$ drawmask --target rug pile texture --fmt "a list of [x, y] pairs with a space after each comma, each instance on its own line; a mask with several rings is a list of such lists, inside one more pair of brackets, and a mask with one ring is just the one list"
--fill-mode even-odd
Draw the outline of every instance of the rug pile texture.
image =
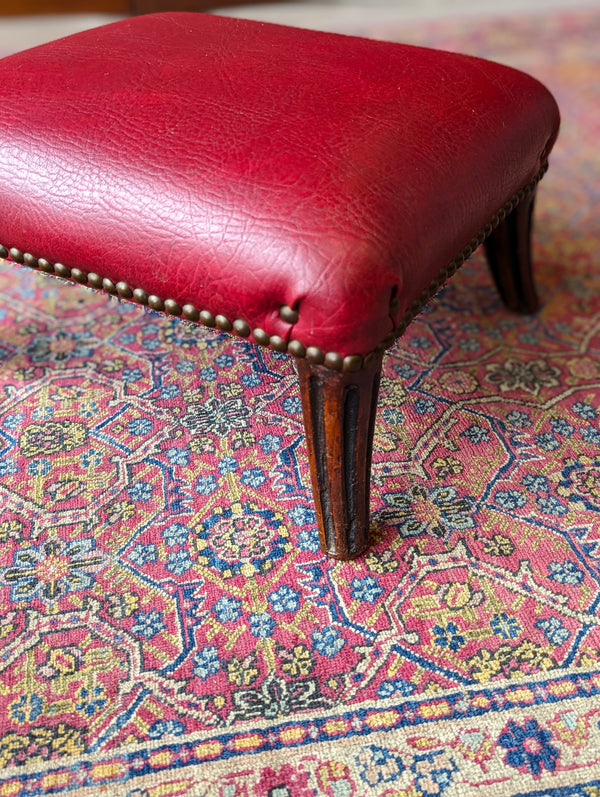
[[0, 797], [61, 794], [142, 797], [311, 797], [517, 795], [599, 797], [600, 781], [600, 230], [598, 10], [529, 17], [440, 23], [384, 31], [366, 27], [358, 33], [470, 52], [513, 64], [541, 78], [556, 95], [563, 114], [562, 134], [539, 192], [535, 253], [543, 310], [535, 317], [516, 317], [502, 307], [478, 253], [416, 320], [385, 360], [373, 464], [372, 547], [365, 557], [347, 564], [324, 559], [319, 550], [295, 374], [289, 358], [6, 264], [0, 275]]

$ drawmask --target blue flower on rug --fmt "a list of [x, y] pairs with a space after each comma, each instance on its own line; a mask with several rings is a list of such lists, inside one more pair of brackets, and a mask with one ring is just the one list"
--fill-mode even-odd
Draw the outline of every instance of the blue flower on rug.
[[549, 480], [545, 476], [538, 474], [527, 473], [522, 480], [522, 484], [526, 487], [528, 491], [532, 493], [547, 492], [550, 488]]
[[165, 453], [171, 465], [179, 465], [182, 467], [189, 465], [190, 459], [190, 452], [185, 450], [185, 448], [173, 448], [166, 449]]
[[297, 611], [300, 605], [300, 593], [287, 585], [283, 584], [275, 591], [271, 593], [268, 597], [269, 602], [273, 611], [280, 613]]
[[218, 648], [214, 645], [203, 647], [194, 657], [194, 674], [204, 681], [211, 675], [216, 674], [221, 668], [218, 652]]
[[129, 558], [135, 565], [142, 566], [148, 563], [157, 561], [158, 557], [158, 549], [155, 543], [151, 543], [145, 544], [137, 543], [129, 554]]
[[542, 630], [549, 642], [556, 645], [561, 645], [570, 637], [570, 633], [564, 626], [559, 617], [552, 617], [545, 619], [536, 620], [535, 627]]
[[263, 612], [259, 613], [251, 613], [249, 621], [250, 632], [257, 638], [266, 638], [270, 637], [275, 629], [275, 622], [268, 612]]
[[585, 402], [577, 402], [571, 407], [572, 411], [576, 413], [580, 417], [585, 420], [595, 420], [597, 417], [597, 411], [593, 407], [593, 406]]
[[375, 745], [369, 745], [362, 748], [356, 760], [360, 770], [360, 775], [363, 781], [372, 787], [380, 783], [387, 783], [395, 781], [402, 773], [405, 768], [401, 760], [400, 756], [396, 755], [389, 750]]
[[139, 612], [134, 618], [135, 621], [132, 627], [132, 632], [148, 640], [165, 629], [166, 625], [163, 616], [163, 612], [156, 610], [152, 610], [148, 612]]
[[550, 732], [542, 728], [535, 719], [527, 719], [524, 725], [519, 725], [511, 719], [498, 740], [499, 745], [507, 749], [504, 759], [506, 763], [524, 773], [531, 774], [536, 777], [540, 775], [543, 769], [554, 772], [559, 756], [559, 750], [550, 743], [552, 736]]
[[15, 722], [19, 724], [24, 724], [32, 722], [38, 718], [43, 713], [44, 703], [43, 698], [35, 692], [31, 694], [24, 694], [17, 700], [11, 704], [9, 708], [10, 718]]
[[166, 545], [172, 547], [178, 545], [184, 545], [187, 540], [190, 533], [191, 533], [188, 527], [179, 522], [174, 522], [163, 530], [162, 535]]
[[417, 756], [411, 766], [411, 771], [416, 774], [415, 785], [424, 797], [438, 797], [451, 785], [453, 776], [458, 769], [453, 759], [442, 749]]
[[490, 625], [495, 635], [505, 639], [513, 639], [519, 636], [522, 631], [522, 628], [516, 619], [516, 618], [508, 616], [506, 612], [495, 613], [490, 622]]
[[86, 687], [81, 687], [77, 693], [75, 707], [77, 711], [83, 713], [86, 717], [91, 717], [106, 705], [106, 693], [103, 687], [97, 685], [89, 689]]
[[488, 442], [490, 438], [489, 436], [489, 432], [482, 427], [476, 424], [473, 424], [461, 433], [461, 437], [465, 437], [470, 442], [476, 445], [484, 442]]
[[185, 730], [185, 726], [181, 722], [171, 719], [166, 720], [160, 720], [153, 723], [148, 730], [148, 736], [152, 739], [158, 739], [164, 736], [182, 736]]
[[213, 605], [213, 610], [218, 619], [221, 623], [237, 621], [241, 615], [241, 601], [238, 597], [223, 596]]
[[377, 599], [384, 591], [377, 579], [371, 576], [363, 578], [354, 578], [350, 585], [351, 597], [356, 600], [373, 604], [375, 603]]
[[572, 561], [565, 561], [563, 562], [552, 562], [548, 565], [549, 579], [560, 583], [574, 585], [578, 584], [583, 580], [584, 575], [581, 569]]
[[401, 696], [404, 697], [408, 696], [414, 693], [416, 689], [416, 686], [407, 681], [401, 679], [393, 680], [388, 680], [382, 681], [377, 691], [377, 695], [382, 698], [389, 698]]
[[494, 494], [494, 501], [501, 509], [508, 510], [512, 510], [524, 506], [527, 502], [527, 498], [523, 494], [516, 490], [499, 491]]
[[460, 634], [458, 627], [454, 622], [450, 622], [444, 627], [437, 625], [433, 627], [432, 631], [434, 635], [434, 642], [439, 648], [451, 650], [455, 652], [465, 645], [465, 637]]
[[340, 652], [347, 642], [340, 634], [336, 628], [330, 626], [320, 630], [314, 630], [311, 636], [313, 644], [313, 649], [319, 653], [332, 659], [336, 654]]
[[522, 429], [531, 427], [532, 423], [531, 418], [525, 413], [521, 411], [515, 410], [510, 412], [507, 416], [506, 420], [511, 424], [516, 427]]

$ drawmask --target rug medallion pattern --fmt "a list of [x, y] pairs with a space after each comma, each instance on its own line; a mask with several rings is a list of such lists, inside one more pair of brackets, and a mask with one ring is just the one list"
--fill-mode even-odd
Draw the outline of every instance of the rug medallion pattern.
[[349, 564], [325, 560], [319, 550], [293, 363], [284, 356], [12, 266], [0, 269], [0, 764], [0, 797], [52, 794], [170, 797], [176, 795], [311, 797], [471, 795], [490, 788], [493, 794], [600, 795], [600, 295], [597, 163], [594, 148], [600, 129], [583, 111], [600, 100], [590, 43], [600, 27], [597, 13], [550, 17], [532, 46], [533, 19], [462, 33], [440, 25], [419, 35], [436, 45], [502, 55], [541, 76], [557, 94], [565, 119], [560, 143], [540, 193], [535, 259], [544, 308], [536, 317], [516, 318], [501, 307], [479, 253], [438, 296], [386, 357], [374, 449], [371, 548], [365, 557]]

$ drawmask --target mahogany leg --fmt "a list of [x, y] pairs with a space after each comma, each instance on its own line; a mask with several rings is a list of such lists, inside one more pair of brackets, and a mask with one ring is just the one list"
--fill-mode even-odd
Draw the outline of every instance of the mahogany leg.
[[485, 242], [485, 250], [492, 275], [502, 300], [509, 309], [521, 313], [535, 313], [540, 305], [534, 283], [531, 254], [531, 234], [535, 192], [533, 192], [522, 200], [519, 204], [491, 234]]
[[302, 360], [297, 360], [304, 420], [314, 498], [323, 553], [338, 559], [347, 560], [357, 556], [367, 547], [370, 516], [370, 475], [373, 435], [383, 354], [377, 354], [368, 366], [355, 373], [340, 372]]

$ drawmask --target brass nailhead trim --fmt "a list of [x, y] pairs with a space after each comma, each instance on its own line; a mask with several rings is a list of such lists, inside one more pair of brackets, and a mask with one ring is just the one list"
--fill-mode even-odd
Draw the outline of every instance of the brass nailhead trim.
[[132, 297], [135, 302], [143, 305], [147, 305], [149, 297], [146, 291], [140, 288], [133, 289]]
[[223, 315], [219, 314], [215, 316], [215, 322], [218, 329], [225, 332], [230, 332], [233, 328], [232, 323]]
[[123, 281], [118, 281], [115, 286], [117, 291], [118, 295], [124, 298], [133, 298], [133, 292], [127, 283]]
[[306, 350], [306, 359], [312, 364], [322, 364], [325, 358], [325, 354], [318, 347], [314, 346], [309, 346]]
[[279, 314], [282, 320], [288, 323], [293, 324], [298, 322], [299, 315], [297, 311], [287, 305], [282, 305], [279, 310]]
[[236, 319], [233, 323], [233, 329], [236, 334], [242, 337], [248, 337], [251, 331], [249, 326], [246, 321], [240, 319]]
[[287, 343], [284, 339], [276, 335], [270, 336], [270, 347], [276, 351], [283, 353], [287, 352]]
[[198, 322], [200, 318], [200, 314], [194, 306], [190, 304], [185, 304], [182, 308], [182, 312], [184, 317], [188, 320], [194, 322]]
[[[296, 357], [305, 357], [311, 364], [322, 364], [334, 370], [349, 372], [357, 371], [371, 364], [376, 354], [392, 345], [397, 337], [403, 333], [408, 325], [421, 309], [437, 292], [440, 286], [459, 269], [481, 243], [497, 228], [525, 197], [532, 193], [548, 168], [546, 162], [538, 174], [530, 183], [515, 194], [451, 262], [441, 269], [438, 275], [410, 306], [394, 331], [389, 333], [374, 351], [364, 355], [349, 355], [343, 358], [336, 352], [324, 352], [316, 346], [305, 347], [302, 342], [294, 339], [288, 343], [278, 335], [269, 336], [262, 328], [251, 329], [247, 322], [242, 319], [236, 319], [232, 322], [222, 314], [214, 315], [208, 310], [199, 310], [191, 304], [184, 304], [182, 308], [175, 300], [147, 294], [141, 287], [133, 289], [122, 280], [116, 283], [93, 272], [85, 272], [77, 268], [70, 268], [60, 263], [53, 264], [44, 258], [38, 258], [15, 247], [0, 246], [0, 258], [10, 258], [15, 262], [91, 286], [150, 307], [177, 316], [183, 315], [188, 321], [199, 322], [208, 327], [218, 327], [221, 331], [233, 332], [242, 337], [252, 336], [255, 343], [282, 352], [288, 352]], [[279, 317], [288, 324], [296, 324], [299, 317], [298, 311], [287, 305], [279, 307]], [[390, 303], [389, 312], [394, 313], [399, 303], [395, 296]]]
[[155, 310], [160, 312], [164, 310], [164, 304], [163, 300], [159, 297], [155, 295], [148, 295], [148, 306]]
[[67, 279], [71, 277], [71, 270], [66, 266], [61, 263], [54, 263], [54, 271], [56, 275]]
[[102, 286], [103, 290], [112, 295], [117, 294], [117, 289], [115, 283], [111, 280], [107, 278], [102, 278]]
[[307, 350], [305, 346], [298, 340], [292, 339], [288, 344], [288, 352], [297, 358], [302, 358], [306, 357]]
[[102, 289], [103, 283], [103, 279], [99, 275], [94, 272], [88, 272], [88, 283], [93, 287], [98, 289]]
[[269, 345], [270, 338], [268, 334], [264, 330], [260, 328], [255, 328], [252, 333], [253, 339], [258, 345], [265, 346]]
[[172, 299], [164, 299], [164, 308], [167, 313], [171, 315], [178, 316], [182, 315], [182, 309], [180, 305], [176, 301]]

